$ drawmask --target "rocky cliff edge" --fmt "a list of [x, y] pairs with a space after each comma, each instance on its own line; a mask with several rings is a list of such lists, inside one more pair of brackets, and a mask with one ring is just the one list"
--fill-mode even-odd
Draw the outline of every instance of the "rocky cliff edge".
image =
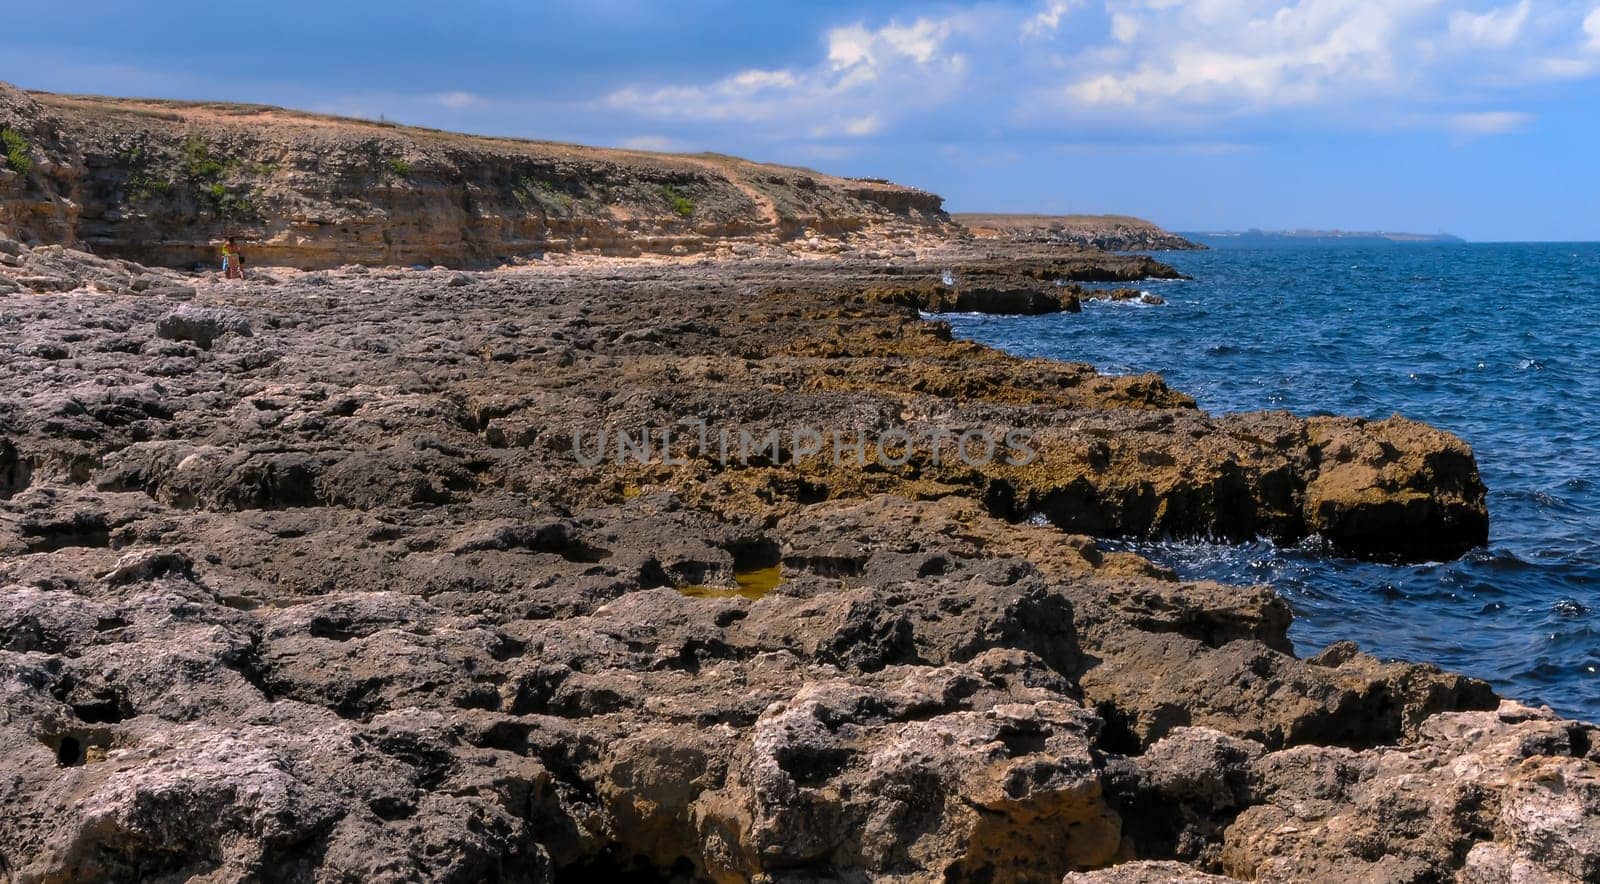
[[874, 180], [854, 180], [712, 154], [672, 155], [464, 135], [252, 105], [84, 97], [25, 92], [0, 82], [0, 125], [6, 140], [0, 163], [0, 229], [25, 242], [84, 246], [99, 255], [170, 267], [212, 260], [221, 237], [233, 235], [250, 241], [256, 262], [312, 269], [348, 264], [486, 266], [555, 251], [598, 251], [607, 255], [689, 254], [730, 248], [739, 243], [881, 239], [957, 232], [935, 194]]

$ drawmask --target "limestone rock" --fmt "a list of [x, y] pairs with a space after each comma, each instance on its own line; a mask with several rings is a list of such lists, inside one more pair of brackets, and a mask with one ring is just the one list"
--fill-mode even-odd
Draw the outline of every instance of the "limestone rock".
[[1591, 729], [1509, 702], [1494, 711], [1441, 714], [1423, 723], [1415, 742], [1370, 755], [1320, 747], [1299, 747], [1268, 755], [1256, 762], [1263, 802], [1242, 812], [1225, 834], [1222, 868], [1232, 875], [1287, 881], [1368, 880], [1413, 880], [1450, 876], [1457, 857], [1466, 857], [1463, 879], [1483, 881], [1543, 880], [1584, 881], [1599, 875], [1600, 772], [1590, 754]]
[[1204, 873], [1180, 863], [1168, 861], [1138, 861], [1120, 864], [1100, 871], [1068, 874], [1061, 884], [1226, 884], [1237, 879]]
[[736, 753], [726, 786], [697, 800], [694, 809], [713, 880], [744, 880], [755, 874], [841, 874], [857, 868], [881, 879], [1053, 879], [1066, 870], [1104, 865], [1118, 852], [1120, 822], [1104, 803], [1090, 753], [1094, 719], [1075, 704], [1035, 693], [974, 704], [1004, 658], [994, 652], [968, 667], [884, 673], [904, 679], [875, 689], [844, 683], [818, 682], [771, 709], [756, 722], [748, 745]]

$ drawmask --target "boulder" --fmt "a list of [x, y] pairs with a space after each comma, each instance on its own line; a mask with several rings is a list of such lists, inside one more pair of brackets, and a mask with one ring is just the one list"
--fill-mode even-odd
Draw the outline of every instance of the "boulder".
[[249, 337], [252, 333], [252, 327], [248, 319], [237, 313], [221, 308], [184, 305], [160, 318], [156, 325], [156, 335], [167, 340], [192, 342], [203, 349], [210, 349], [215, 342], [225, 335], [232, 334]]

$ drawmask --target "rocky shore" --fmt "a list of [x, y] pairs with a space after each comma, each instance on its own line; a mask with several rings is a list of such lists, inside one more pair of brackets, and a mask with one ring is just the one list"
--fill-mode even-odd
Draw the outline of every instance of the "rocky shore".
[[[1420, 663], [1378, 661], [1346, 642], [1300, 657], [1288, 639], [1291, 610], [1271, 588], [1184, 581], [1134, 555], [1101, 549], [1108, 537], [1321, 540], [1332, 553], [1401, 562], [1455, 557], [1487, 541], [1485, 490], [1465, 442], [1413, 420], [1207, 414], [1156, 376], [1106, 377], [1087, 365], [1021, 359], [953, 338], [939, 313], [1074, 314], [1087, 299], [1161, 301], [1137, 283], [1179, 276], [1159, 260], [1100, 252], [1192, 246], [1137, 218], [948, 217], [937, 196], [910, 188], [708, 155], [686, 157], [479, 138], [251, 106], [53, 96], [0, 91], [0, 808], [0, 881], [543, 881], [1586, 881], [1600, 879], [1600, 750], [1595, 727], [1496, 697], [1485, 683]], [[182, 270], [227, 232], [251, 241], [248, 283]]]
[[[1106, 377], [1087, 366], [1020, 359], [951, 338], [937, 311], [1038, 312], [1173, 270], [1151, 260], [1042, 245], [957, 242], [895, 258], [756, 257], [735, 261], [554, 262], [488, 273], [353, 267], [332, 272], [264, 271], [245, 284], [169, 273], [62, 249], [5, 246], [0, 301], [0, 872], [6, 880], [591, 880], [1210, 881], [1582, 881], [1600, 878], [1600, 754], [1595, 727], [1497, 698], [1484, 683], [1425, 665], [1378, 661], [1343, 643], [1302, 659], [1288, 642], [1289, 608], [1270, 588], [1183, 582], [1136, 556], [1099, 550], [1103, 535], [1322, 538], [1342, 552], [1404, 560], [1455, 556], [1486, 539], [1485, 493], [1467, 445], [1414, 421], [1206, 414], [1156, 376]], [[890, 463], [802, 450], [795, 426], [853, 438], [1024, 429], [1039, 457], [971, 464], [912, 444]], [[642, 461], [583, 457], [586, 434], [676, 427], [678, 442]], [[692, 423], [781, 438], [768, 456], [729, 462], [695, 439]]]

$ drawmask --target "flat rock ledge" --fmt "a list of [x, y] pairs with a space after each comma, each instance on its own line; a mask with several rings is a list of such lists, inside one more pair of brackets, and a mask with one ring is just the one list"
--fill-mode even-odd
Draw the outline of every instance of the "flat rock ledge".
[[[463, 275], [385, 269], [263, 274], [243, 285], [188, 279], [164, 294], [88, 290], [0, 295], [0, 878], [21, 882], [104, 880], [1210, 881], [1586, 881], [1600, 876], [1600, 760], [1594, 727], [1496, 697], [1484, 683], [1424, 665], [1377, 660], [1344, 643], [1302, 660], [1288, 642], [1289, 608], [1272, 589], [1189, 582], [1095, 541], [1106, 535], [1325, 538], [1333, 549], [1398, 559], [1453, 556], [1485, 539], [1483, 487], [1465, 443], [1414, 421], [1205, 414], [1155, 376], [1102, 377], [1089, 366], [1019, 359], [961, 341], [889, 290], [1011, 274], [1039, 284], [1136, 281], [1154, 270], [1143, 258], [1018, 250], [885, 262], [638, 263]], [[969, 464], [916, 449], [900, 464], [839, 462], [809, 453], [728, 464], [692, 444], [646, 462], [584, 464], [572, 443], [595, 428], [663, 427], [689, 418], [750, 431], [1023, 428], [1037, 444], [1036, 462]]]

